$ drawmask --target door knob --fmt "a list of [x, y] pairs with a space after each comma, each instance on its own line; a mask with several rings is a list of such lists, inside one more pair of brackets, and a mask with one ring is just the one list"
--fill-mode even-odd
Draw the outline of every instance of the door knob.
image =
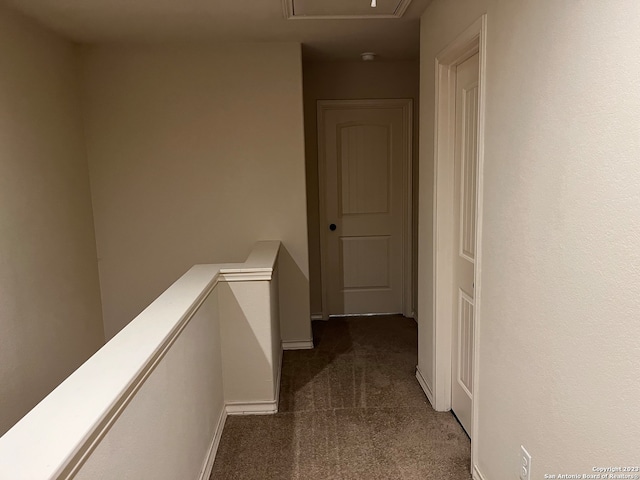
[[338, 228], [337, 227], [336, 225], [332, 223], [332, 224], [329, 225], [329, 229], [332, 231], [334, 231]]

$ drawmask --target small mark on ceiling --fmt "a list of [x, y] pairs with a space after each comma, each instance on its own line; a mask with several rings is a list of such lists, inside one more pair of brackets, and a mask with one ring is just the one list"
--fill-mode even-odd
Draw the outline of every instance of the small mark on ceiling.
[[288, 19], [358, 19], [401, 18], [411, 2], [411, 0], [377, 0], [373, 3], [369, 0], [282, 0], [284, 16]]

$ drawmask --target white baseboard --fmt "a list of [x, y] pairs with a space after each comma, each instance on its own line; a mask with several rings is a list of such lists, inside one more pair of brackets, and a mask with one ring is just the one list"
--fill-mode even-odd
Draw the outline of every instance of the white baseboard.
[[313, 349], [314, 347], [312, 339], [311, 341], [282, 341], [282, 350], [294, 350]]
[[282, 372], [282, 363], [283, 355], [281, 350], [280, 356], [278, 364], [277, 375], [275, 385], [275, 400], [263, 401], [241, 402], [228, 402], [225, 406], [226, 415], [265, 415], [277, 413], [279, 402], [280, 387]]
[[283, 355], [281, 350], [280, 355], [275, 388], [275, 401], [263, 402], [239, 403], [227, 403], [222, 410], [214, 432], [213, 438], [208, 450], [199, 480], [209, 480], [226, 421], [228, 415], [274, 414], [278, 409]]
[[277, 401], [260, 401], [241, 403], [226, 403], [226, 413], [229, 415], [264, 415], [277, 413]]
[[212, 441], [209, 447], [201, 473], [198, 480], [209, 480], [212, 470], [226, 420], [227, 416], [226, 408], [223, 408], [220, 415], [214, 434]]
[[312, 321], [325, 320], [325, 318], [323, 314], [321, 313], [313, 313], [315, 314], [311, 314], [311, 319]]
[[276, 412], [278, 411], [279, 401], [280, 388], [282, 372], [283, 349], [280, 350], [280, 355], [277, 373], [275, 388], [275, 400]]
[[435, 409], [435, 405], [433, 393], [431, 388], [422, 374], [418, 366], [416, 366], [416, 377], [421, 387], [428, 399], [433, 408]]
[[474, 465], [473, 468], [472, 476], [473, 480], [486, 480], [479, 470], [477, 465]]

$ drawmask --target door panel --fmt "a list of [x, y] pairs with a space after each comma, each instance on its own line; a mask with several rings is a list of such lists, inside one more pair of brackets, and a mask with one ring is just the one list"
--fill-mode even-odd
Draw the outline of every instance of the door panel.
[[477, 139], [478, 117], [478, 82], [479, 58], [478, 53], [458, 66], [456, 73], [456, 124], [454, 157], [455, 165], [454, 190], [454, 238], [458, 245], [453, 265], [454, 288], [457, 293], [454, 303], [452, 377], [452, 409], [467, 432], [471, 433], [471, 424], [473, 389], [474, 278], [476, 233], [476, 211], [477, 197], [476, 188], [478, 143]]
[[464, 89], [463, 103], [462, 107], [464, 118], [464, 150], [460, 159], [462, 163], [461, 168], [460, 213], [459, 252], [461, 256], [473, 263], [475, 262], [476, 220], [476, 183], [477, 149], [478, 107], [478, 86], [477, 81], [468, 89]]
[[368, 236], [364, 237], [341, 237], [342, 245], [343, 286], [345, 291], [368, 289], [390, 289], [390, 272], [392, 259], [390, 257], [391, 250], [390, 245], [392, 236]]
[[389, 153], [390, 139], [389, 126], [379, 125], [339, 125], [340, 144], [338, 153], [340, 193], [340, 208], [342, 215], [381, 214], [389, 214], [389, 194], [391, 190], [390, 151]]
[[466, 394], [471, 398], [472, 386], [472, 363], [474, 306], [473, 300], [460, 289], [459, 291], [458, 312], [458, 332], [459, 332], [457, 344], [458, 350], [458, 368], [456, 369], [457, 381], [460, 387], [464, 389]]
[[[330, 315], [380, 313], [401, 313], [403, 309], [403, 251], [406, 205], [406, 169], [410, 135], [403, 106], [388, 106], [346, 107], [325, 110], [319, 128], [320, 166], [324, 213], [321, 217], [325, 220], [322, 247], [324, 285], [326, 286], [326, 311]], [[329, 230], [329, 224], [335, 224], [335, 230]]]

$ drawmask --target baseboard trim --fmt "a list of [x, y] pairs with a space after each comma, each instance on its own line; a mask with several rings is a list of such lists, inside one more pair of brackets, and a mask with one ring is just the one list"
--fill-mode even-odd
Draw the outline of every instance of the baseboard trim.
[[209, 447], [199, 478], [199, 480], [209, 480], [213, 469], [214, 462], [228, 415], [248, 415], [269, 414], [276, 413], [278, 409], [282, 367], [283, 353], [281, 349], [278, 367], [275, 388], [275, 401], [265, 402], [235, 403], [227, 403], [222, 410], [215, 429], [213, 438]]
[[198, 480], [209, 480], [212, 470], [224, 427], [226, 422], [227, 414], [226, 408], [223, 408], [218, 421], [216, 427], [212, 441], [209, 447], [201, 473]]
[[[283, 354], [281, 349], [275, 384], [275, 400], [263, 401], [241, 402], [230, 402], [226, 403], [225, 408], [226, 415], [265, 415], [277, 413], [278, 411], [280, 388], [282, 373], [282, 366]], [[284, 348], [284, 342], [283, 343], [283, 350]]]
[[314, 321], [325, 320], [325, 319], [322, 313], [313, 313], [315, 314], [311, 314], [311, 320]]
[[226, 413], [229, 415], [265, 415], [277, 413], [277, 401], [260, 401], [241, 403], [226, 403]]
[[416, 377], [420, 385], [431, 405], [435, 410], [435, 405], [433, 393], [431, 388], [422, 374], [418, 366], [416, 366]]
[[482, 474], [479, 469], [477, 465], [474, 465], [473, 468], [472, 476], [473, 480], [486, 480], [486, 479]]
[[314, 347], [313, 340], [309, 341], [282, 341], [282, 350], [294, 350], [313, 349]]
[[278, 411], [279, 403], [279, 399], [282, 371], [283, 351], [281, 348], [280, 353], [279, 363], [278, 367], [275, 388], [275, 402], [276, 412]]

